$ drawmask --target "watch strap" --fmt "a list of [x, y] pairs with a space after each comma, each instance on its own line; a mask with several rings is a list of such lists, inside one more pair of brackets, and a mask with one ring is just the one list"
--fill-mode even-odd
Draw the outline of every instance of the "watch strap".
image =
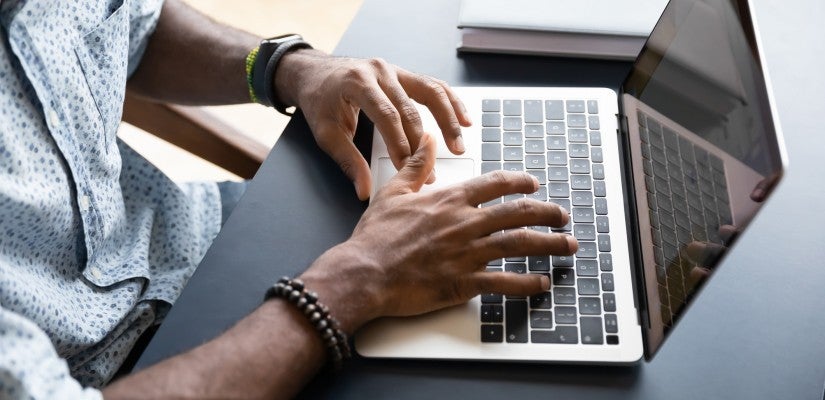
[[284, 55], [291, 51], [300, 49], [313, 48], [310, 44], [300, 39], [297, 39], [285, 42], [278, 45], [271, 54], [266, 64], [264, 75], [265, 93], [270, 106], [274, 107], [277, 111], [285, 115], [290, 116], [293, 114], [285, 109], [291, 106], [285, 104], [278, 96], [275, 90], [274, 80], [277, 67]]

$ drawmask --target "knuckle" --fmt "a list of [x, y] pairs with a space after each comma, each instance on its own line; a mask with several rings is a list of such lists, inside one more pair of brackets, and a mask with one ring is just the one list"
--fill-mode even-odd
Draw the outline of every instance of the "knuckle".
[[352, 66], [346, 71], [344, 76], [346, 80], [356, 83], [361, 83], [369, 81], [370, 72], [364, 68], [360, 66]]
[[376, 57], [377, 58], [372, 58], [368, 60], [367, 61], [370, 66], [375, 69], [381, 71], [388, 69], [389, 65], [389, 63], [384, 60], [384, 59]]
[[444, 87], [436, 81], [431, 78], [427, 80], [426, 85], [429, 91], [440, 101], [450, 101], [446, 91]]
[[421, 125], [421, 118], [417, 110], [413, 105], [408, 102], [401, 106], [400, 110], [398, 110], [402, 117], [409, 123], [419, 126]]
[[385, 101], [381, 101], [377, 106], [377, 111], [380, 117], [394, 124], [400, 122], [400, 115], [397, 109], [390, 103]]

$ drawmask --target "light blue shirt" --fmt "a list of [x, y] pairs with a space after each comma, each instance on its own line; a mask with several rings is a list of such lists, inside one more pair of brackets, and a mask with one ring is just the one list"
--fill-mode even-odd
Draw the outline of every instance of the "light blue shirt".
[[0, 398], [100, 398], [98, 388], [108, 382], [127, 356], [141, 332], [162, 319], [218, 232], [221, 218], [220, 199], [215, 183], [177, 185], [117, 138], [127, 78], [135, 71], [159, 16], [162, 0], [117, 0], [29, 1], [0, 0]]

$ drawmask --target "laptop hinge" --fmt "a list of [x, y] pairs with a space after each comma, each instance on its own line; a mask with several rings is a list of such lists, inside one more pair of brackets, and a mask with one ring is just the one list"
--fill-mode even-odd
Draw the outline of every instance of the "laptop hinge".
[[618, 130], [617, 135], [622, 148], [620, 152], [620, 161], [622, 169], [622, 183], [624, 188], [627, 235], [629, 239], [629, 252], [631, 259], [631, 270], [635, 307], [637, 311], [637, 323], [646, 331], [651, 326], [648, 315], [645, 286], [643, 282], [644, 277], [642, 269], [642, 262], [640, 240], [638, 233], [638, 219], [635, 194], [635, 184], [632, 174], [632, 162], [630, 156], [630, 139], [628, 121], [622, 112], [616, 114]]

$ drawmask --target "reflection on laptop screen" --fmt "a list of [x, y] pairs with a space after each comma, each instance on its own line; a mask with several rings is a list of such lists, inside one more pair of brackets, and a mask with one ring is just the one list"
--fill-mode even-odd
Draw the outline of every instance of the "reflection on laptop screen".
[[778, 178], [782, 168], [777, 136], [768, 103], [767, 90], [757, 53], [747, 2], [734, 0], [671, 0], [623, 87], [625, 111], [632, 114], [630, 129], [638, 131], [641, 160], [633, 158], [633, 163], [644, 165], [644, 182], [637, 178], [636, 188], [646, 292], [650, 321], [647, 332], [649, 353], [655, 352], [696, 292], [711, 274], [740, 231], [745, 228]]

